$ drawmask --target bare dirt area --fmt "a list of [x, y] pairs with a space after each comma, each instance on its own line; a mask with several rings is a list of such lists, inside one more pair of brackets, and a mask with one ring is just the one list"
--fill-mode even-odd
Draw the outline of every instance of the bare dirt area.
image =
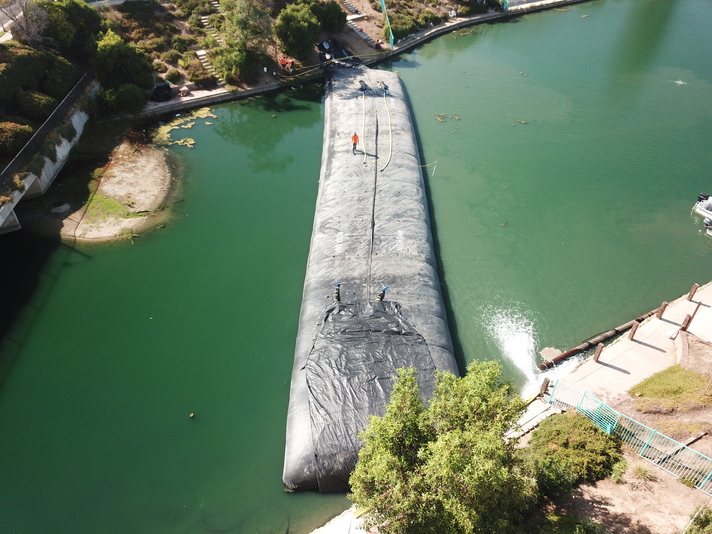
[[146, 144], [138, 144], [125, 138], [110, 154], [108, 164], [99, 170], [93, 193], [78, 199], [75, 190], [55, 185], [35, 204], [28, 203], [29, 207], [23, 218], [23, 225], [30, 226], [43, 233], [60, 234], [63, 239], [83, 241], [103, 241], [137, 237], [139, 232], [162, 223], [169, 215], [163, 210], [175, 183], [165, 150]]
[[[546, 510], [591, 520], [603, 525], [615, 534], [679, 534], [686, 527], [695, 508], [705, 504], [709, 498], [702, 492], [686, 487], [673, 476], [661, 470], [630, 452], [625, 452], [628, 467], [620, 485], [609, 479], [592, 484], [583, 484], [576, 489], [573, 494], [561, 498]], [[636, 476], [636, 466], [640, 466], [638, 471], [650, 475], [647, 481]]]
[[[125, 139], [112, 153], [110, 163], [103, 173], [97, 191], [88, 204], [73, 213], [63, 221], [61, 236], [84, 240], [101, 240], [125, 237], [129, 238], [150, 225], [160, 223], [162, 219], [158, 217], [168, 197], [173, 182], [164, 150], [146, 145], [138, 146]], [[110, 200], [103, 206], [104, 200]]]

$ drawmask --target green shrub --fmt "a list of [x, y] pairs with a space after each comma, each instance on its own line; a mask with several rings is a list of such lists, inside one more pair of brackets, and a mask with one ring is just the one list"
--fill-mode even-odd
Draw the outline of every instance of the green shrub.
[[234, 84], [241, 82], [251, 83], [256, 81], [259, 77], [262, 71], [261, 66], [266, 60], [259, 52], [247, 47], [245, 43], [240, 43], [234, 43], [229, 46], [216, 50], [212, 59], [212, 63], [216, 70], [223, 79], [229, 83]]
[[35, 121], [43, 121], [47, 119], [58, 105], [58, 101], [50, 96], [34, 91], [25, 90], [17, 93], [15, 99], [17, 110], [23, 115]]
[[545, 495], [553, 495], [566, 489], [566, 487], [583, 481], [595, 481], [609, 476], [614, 465], [621, 460], [620, 442], [599, 429], [586, 417], [576, 412], [570, 412], [553, 416], [545, 420], [533, 433], [528, 447], [521, 451], [522, 456], [528, 461], [534, 473], [543, 485], [539, 490]]
[[623, 477], [628, 465], [626, 459], [621, 459], [613, 465], [611, 475], [611, 479], [617, 484], [621, 484], [624, 482]]
[[192, 63], [197, 57], [196, 53], [192, 49], [183, 54], [182, 58], [178, 60], [178, 65], [184, 69], [188, 69]]
[[11, 122], [0, 122], [0, 154], [7, 156], [14, 157], [24, 146], [30, 139], [34, 133], [34, 129], [28, 125]]
[[441, 21], [441, 17], [432, 11], [428, 9], [423, 9], [418, 15], [416, 19], [416, 23], [418, 27], [424, 28], [431, 24], [437, 24]]
[[77, 132], [75, 127], [71, 120], [66, 120], [57, 128], [56, 133], [58, 138], [62, 138], [71, 141], [76, 136]]
[[217, 30], [221, 30], [224, 24], [224, 16], [214, 13], [209, 16], [208, 20], [208, 24]]
[[146, 93], [140, 88], [133, 84], [124, 84], [116, 89], [102, 89], [97, 96], [99, 108], [102, 113], [111, 115], [116, 114], [131, 114], [139, 112], [143, 107], [147, 100]]
[[190, 36], [176, 35], [172, 37], [172, 48], [182, 53], [186, 52], [193, 45], [197, 44], [196, 39]]
[[610, 534], [610, 531], [606, 529], [603, 525], [584, 519], [578, 517], [565, 515], [549, 512], [537, 523], [531, 532], [534, 534]]
[[174, 84], [176, 84], [180, 82], [183, 78], [183, 76], [181, 72], [175, 69], [170, 69], [164, 76], [165, 80], [166, 80]]
[[155, 37], [148, 40], [142, 43], [141, 46], [147, 53], [156, 52], [161, 52], [169, 49], [172, 43], [170, 37], [166, 36], [160, 37]]
[[217, 79], [214, 75], [209, 73], [203, 66], [199, 60], [195, 59], [191, 63], [188, 69], [188, 79], [197, 86], [203, 88], [211, 88], [217, 86]]
[[55, 142], [50, 138], [48, 136], [44, 141], [40, 147], [38, 153], [56, 163], [57, 159], [57, 154], [56, 150], [57, 146]]
[[311, 4], [311, 10], [319, 22], [322, 30], [328, 33], [337, 33], [341, 31], [346, 24], [346, 14], [341, 8], [338, 3], [332, 1], [324, 2], [317, 1]]
[[7, 109], [14, 104], [15, 95], [18, 91], [29, 90], [38, 90], [41, 82], [51, 64], [52, 55], [12, 42], [0, 43], [0, 108]]
[[79, 73], [73, 65], [63, 58], [55, 57], [50, 67], [41, 81], [40, 88], [42, 92], [61, 101], [73, 87], [80, 78]]
[[165, 52], [161, 55], [160, 59], [166, 63], [171, 64], [176, 64], [181, 59], [182, 55], [180, 52], [174, 49], [172, 49]]
[[389, 19], [394, 38], [399, 39], [404, 38], [415, 32], [417, 29], [415, 20], [410, 14], [394, 13], [393, 15], [389, 15]]
[[151, 65], [145, 55], [139, 48], [127, 43], [113, 31], [109, 30], [102, 37], [98, 43], [97, 50], [92, 59], [91, 65], [97, 78], [105, 89], [114, 89], [119, 87], [123, 84], [130, 83], [148, 91], [153, 85], [153, 73]]
[[159, 73], [163, 73], [167, 71], [169, 69], [168, 68], [164, 62], [156, 60], [152, 63], [153, 70]]
[[321, 30], [321, 25], [310, 9], [309, 4], [289, 4], [280, 12], [274, 27], [274, 34], [280, 42], [285, 53], [299, 60], [306, 60], [312, 52], [314, 43], [318, 37]]
[[703, 506], [695, 509], [691, 515], [692, 523], [685, 532], [685, 534], [709, 534], [712, 530], [712, 510]]
[[205, 50], [209, 50], [214, 49], [219, 47], [219, 43], [216, 37], [212, 34], [208, 34], [199, 41], [200, 47]]

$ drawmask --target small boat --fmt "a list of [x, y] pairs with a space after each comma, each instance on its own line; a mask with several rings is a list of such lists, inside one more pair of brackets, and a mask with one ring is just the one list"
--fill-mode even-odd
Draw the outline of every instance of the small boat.
[[697, 201], [693, 207], [693, 211], [705, 218], [712, 219], [712, 198], [709, 194], [705, 193], [699, 193]]

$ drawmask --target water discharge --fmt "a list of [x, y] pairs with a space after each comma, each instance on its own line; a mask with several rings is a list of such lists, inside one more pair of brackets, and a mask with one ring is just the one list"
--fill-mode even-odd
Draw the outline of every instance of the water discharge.
[[524, 399], [534, 394], [539, 386], [540, 374], [536, 365], [536, 355], [537, 341], [534, 321], [528, 317], [522, 307], [509, 307], [507, 308], [490, 308], [483, 311], [481, 317], [487, 333], [492, 337], [502, 356], [514, 365], [524, 378], [524, 383], [520, 389], [520, 393]]

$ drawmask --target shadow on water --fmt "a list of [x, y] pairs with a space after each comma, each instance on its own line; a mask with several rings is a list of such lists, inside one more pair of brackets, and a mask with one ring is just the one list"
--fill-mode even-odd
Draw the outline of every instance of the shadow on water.
[[0, 237], [0, 245], [3, 249], [3, 260], [0, 264], [0, 277], [3, 281], [3, 306], [0, 306], [0, 386], [10, 372], [13, 363], [26, 338], [46, 296], [41, 294], [40, 288], [45, 285], [48, 280], [57, 275], [46, 270], [55, 254], [62, 246], [59, 239], [54, 237], [45, 237], [21, 230]]
[[[437, 225], [434, 215], [431, 192], [427, 172], [427, 167], [423, 167], [423, 178], [430, 220], [431, 232], [436, 260], [436, 265], [440, 282], [444, 304], [453, 345], [454, 354], [456, 362], [461, 374], [465, 373], [467, 365], [464, 359], [464, 351], [458, 333], [458, 326], [456, 317], [454, 313], [446, 281], [446, 275], [440, 253], [440, 248], [438, 238]], [[411, 119], [418, 148], [419, 153], [422, 159], [423, 148], [416, 119], [411, 111]], [[408, 94], [407, 88], [402, 84], [405, 99], [410, 109], [412, 109], [412, 102]], [[421, 165], [425, 164], [421, 160]]]

